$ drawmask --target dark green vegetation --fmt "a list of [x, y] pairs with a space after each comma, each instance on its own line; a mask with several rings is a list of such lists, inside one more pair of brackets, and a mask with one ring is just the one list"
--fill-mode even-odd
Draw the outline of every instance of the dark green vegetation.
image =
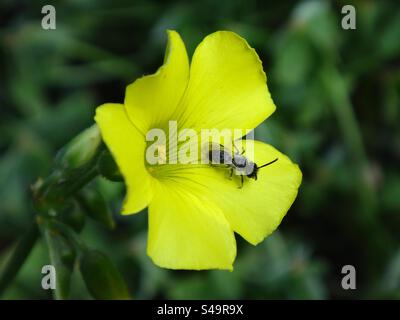
[[[180, 32], [191, 53], [204, 36], [216, 30], [227, 29], [241, 34], [259, 53], [268, 77], [268, 85], [278, 110], [256, 130], [256, 137], [270, 143], [299, 163], [304, 175], [299, 197], [276, 233], [255, 248], [238, 238], [238, 255], [234, 271], [181, 272], [164, 270], [154, 266], [146, 255], [147, 214], [123, 217], [119, 215], [124, 185], [97, 178], [85, 192], [100, 193], [111, 207], [116, 225], [113, 231], [87, 217], [80, 236], [88, 246], [106, 254], [122, 274], [131, 295], [138, 298], [400, 298], [400, 9], [397, 1], [354, 1], [357, 12], [357, 30], [342, 30], [340, 9], [348, 1], [276, 1], [275, 5], [262, 1], [203, 1], [187, 2], [130, 0], [102, 1], [53, 1], [57, 11], [57, 31], [41, 30], [41, 7], [48, 1], [20, 1], [2, 0], [0, 6], [0, 264], [4, 265], [21, 234], [35, 235], [31, 228], [34, 212], [29, 188], [39, 176], [46, 177], [53, 167], [56, 152], [82, 130], [92, 124], [95, 107], [105, 102], [122, 102], [125, 86], [141, 75], [154, 72], [162, 62], [166, 39], [165, 29], [170, 28]], [[59, 233], [46, 229], [13, 283], [3, 294], [3, 298], [50, 298], [52, 293], [41, 289], [41, 267], [51, 261], [60, 262], [67, 271], [77, 267], [73, 260], [82, 261]], [[357, 272], [357, 291], [341, 289], [341, 267], [346, 264], [355, 265]], [[90, 298], [79, 271], [72, 274], [70, 298]], [[68, 211], [75, 230], [79, 230], [83, 222], [79, 207]], [[83, 268], [89, 270], [93, 260], [107, 260], [101, 253], [89, 251], [92, 258]], [[126, 296], [124, 285], [116, 282], [114, 289]], [[102, 201], [97, 198], [94, 204], [103, 210]], [[85, 277], [94, 282], [89, 271]]]

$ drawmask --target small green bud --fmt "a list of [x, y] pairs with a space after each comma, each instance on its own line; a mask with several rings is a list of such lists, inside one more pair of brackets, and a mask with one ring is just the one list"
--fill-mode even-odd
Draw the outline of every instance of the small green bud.
[[108, 257], [96, 250], [87, 250], [82, 253], [80, 261], [80, 270], [87, 288], [93, 298], [101, 300], [115, 300], [130, 299], [129, 293], [122, 277], [114, 264], [110, 261]]
[[82, 166], [86, 164], [93, 159], [97, 152], [102, 141], [100, 131], [96, 124], [82, 132], [74, 138], [62, 149], [60, 151], [56, 158], [56, 162], [60, 164], [63, 168], [77, 168]]
[[99, 155], [98, 165], [98, 169], [100, 174], [107, 179], [111, 181], [118, 182], [124, 181], [123, 180], [123, 178], [116, 163], [109, 150], [104, 150], [100, 156]]
[[67, 207], [63, 209], [60, 215], [60, 217], [61, 221], [71, 227], [74, 231], [80, 233], [83, 228], [85, 224], [85, 214], [84, 214], [82, 209], [77, 202], [78, 201], [71, 201], [71, 202]]
[[61, 259], [64, 264], [72, 270], [75, 260], [76, 256], [76, 252], [72, 249], [74, 248], [63, 248], [63, 249], [60, 254]]
[[96, 190], [92, 189], [85, 189], [80, 192], [76, 197], [82, 210], [91, 218], [100, 223], [111, 229], [115, 228], [115, 222], [112, 215], [111, 211], [108, 206], [102, 195]]

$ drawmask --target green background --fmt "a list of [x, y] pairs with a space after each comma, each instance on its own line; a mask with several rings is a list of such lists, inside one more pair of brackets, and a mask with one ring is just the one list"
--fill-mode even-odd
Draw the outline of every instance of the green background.
[[[190, 54], [206, 35], [217, 30], [232, 30], [242, 35], [259, 54], [268, 78], [268, 85], [278, 110], [256, 130], [256, 138], [272, 144], [300, 165], [304, 175], [299, 195], [277, 232], [255, 248], [238, 237], [238, 255], [233, 271], [172, 271], [155, 267], [146, 255], [147, 213], [122, 217], [119, 212], [124, 191], [123, 185], [98, 178], [91, 187], [100, 191], [112, 208], [118, 226], [112, 232], [88, 218], [81, 235], [87, 244], [107, 254], [121, 272], [133, 297], [139, 299], [256, 298], [311, 299], [400, 298], [400, 9], [396, 1], [195, 1], [146, 1], [142, 0], [88, 1], [21, 1], [1, 0], [0, 7], [0, 266], [5, 261], [19, 236], [25, 232], [34, 214], [29, 188], [38, 176], [49, 175], [56, 152], [75, 135], [92, 124], [95, 107], [105, 102], [122, 102], [126, 85], [142, 75], [152, 73], [161, 65], [166, 43], [165, 29], [175, 29], [182, 35]], [[41, 290], [41, 267], [50, 262], [45, 242], [39, 241], [16, 279], [4, 295], [5, 299], [51, 299], [51, 292]], [[357, 30], [341, 29], [341, 7], [350, 2], [357, 8]], [[52, 3], [57, 10], [57, 29], [46, 31], [41, 28], [41, 6]], [[343, 290], [341, 268], [347, 264], [355, 265], [357, 273], [357, 290]], [[74, 272], [70, 298], [85, 299], [91, 298], [78, 272]]]

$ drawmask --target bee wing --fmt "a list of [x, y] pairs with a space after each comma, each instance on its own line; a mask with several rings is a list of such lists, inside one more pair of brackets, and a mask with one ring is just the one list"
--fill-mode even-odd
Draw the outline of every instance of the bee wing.
[[209, 161], [210, 159], [211, 163], [216, 164], [227, 165], [232, 164], [232, 157], [230, 153], [225, 150], [214, 149], [216, 150], [211, 150], [209, 153]]
[[207, 144], [206, 147], [203, 153], [208, 161], [216, 165], [222, 165], [231, 164], [232, 162], [232, 154], [231, 150], [230, 150], [221, 144], [210, 142], [207, 149]]
[[231, 148], [225, 145], [220, 144], [216, 143], [212, 143], [211, 146], [214, 151], [214, 149], [219, 150], [225, 152], [233, 156], [235, 153], [233, 147], [234, 145], [232, 144]]

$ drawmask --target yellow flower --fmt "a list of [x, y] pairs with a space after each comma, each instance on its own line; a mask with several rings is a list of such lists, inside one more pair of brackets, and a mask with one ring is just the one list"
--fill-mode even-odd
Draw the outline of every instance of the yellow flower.
[[148, 166], [145, 157], [147, 145], [146, 135], [149, 130], [155, 128], [167, 129], [169, 120], [176, 120], [179, 128], [191, 128], [198, 131], [204, 128], [252, 130], [274, 112], [275, 108], [266, 84], [266, 77], [259, 57], [243, 38], [232, 32], [220, 31], [207, 36], [196, 49], [190, 65], [184, 43], [177, 32], [168, 30], [168, 42], [164, 64], [155, 74], [142, 77], [127, 87], [124, 104], [105, 104], [97, 108], [95, 119], [100, 128], [103, 139], [116, 160], [127, 186], [127, 193], [122, 210], [122, 214], [133, 214], [149, 206], [148, 254], [158, 266], [174, 269], [231, 269], [236, 255], [235, 232], [255, 246], [276, 229], [296, 197], [302, 176], [298, 166], [292, 163], [290, 159], [269, 145], [258, 141], [254, 141], [254, 162], [260, 165], [278, 157], [277, 162], [259, 171], [257, 180], [245, 178], [244, 186], [240, 189], [234, 181], [227, 178], [226, 170], [208, 165], [178, 164], [159, 164]]

